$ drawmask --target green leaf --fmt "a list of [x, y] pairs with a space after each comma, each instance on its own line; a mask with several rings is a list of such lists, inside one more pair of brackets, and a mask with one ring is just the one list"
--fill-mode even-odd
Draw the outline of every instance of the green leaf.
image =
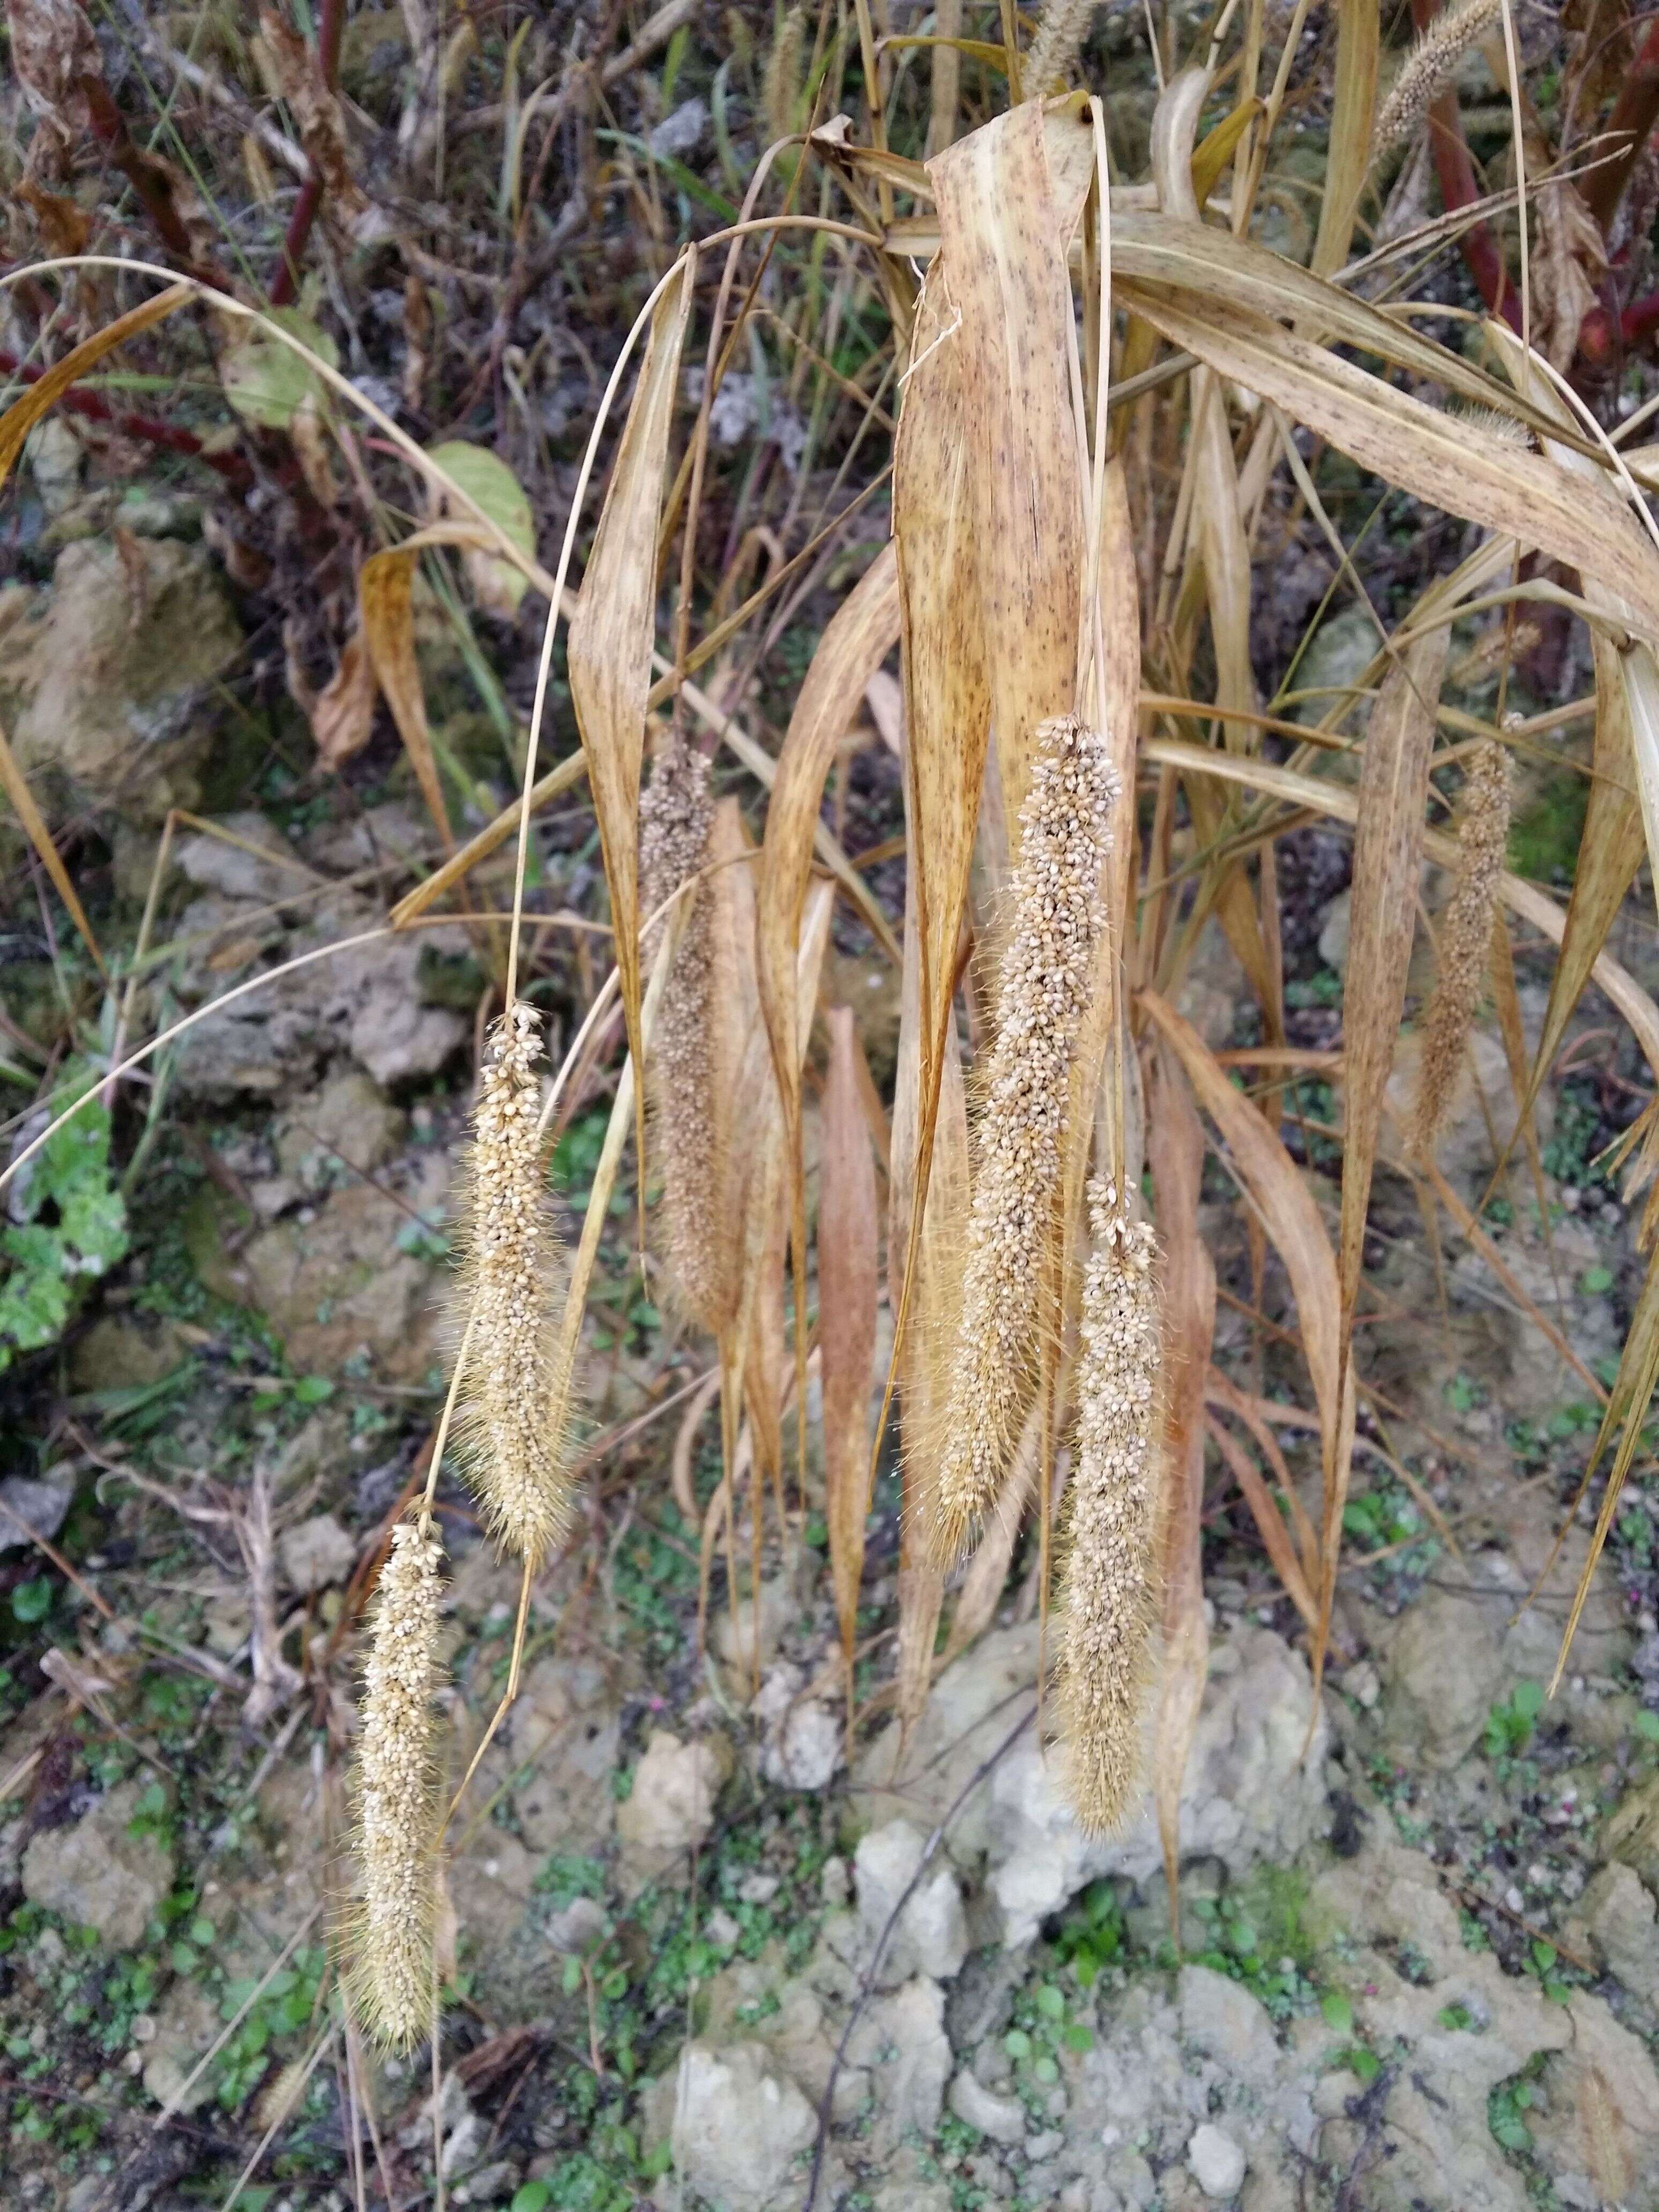
[[1069, 2023], [1060, 2031], [1060, 2041], [1067, 2048], [1080, 2054], [1093, 2049], [1094, 2037], [1092, 2030], [1083, 2023]]
[[18, 1584], [11, 1594], [11, 1610], [15, 1619], [21, 1623], [29, 1625], [40, 1621], [50, 1610], [54, 1586], [50, 1577], [41, 1577]]
[[1546, 1700], [1543, 1686], [1535, 1680], [1528, 1679], [1518, 1683], [1510, 1699], [1511, 1709], [1518, 1717], [1528, 1721], [1535, 1720], [1543, 1710]]
[[551, 2192], [547, 2184], [539, 2179], [526, 2182], [516, 2192], [511, 2201], [509, 2212], [544, 2212], [551, 2201]]
[[1554, 1946], [1541, 1939], [1534, 1939], [1530, 1946], [1533, 1962], [1540, 1974], [1547, 1974], [1556, 1965], [1558, 1954]]
[[1003, 2046], [1006, 2055], [1012, 2060], [1018, 2062], [1030, 2058], [1033, 2051], [1031, 2038], [1025, 2031], [1017, 2028], [1009, 2030], [1003, 2039]]
[[[533, 519], [529, 500], [512, 470], [493, 452], [465, 441], [447, 441], [430, 449], [428, 457], [522, 552], [533, 558], [536, 551]], [[515, 613], [526, 588], [526, 579], [501, 556], [468, 548], [462, 562], [479, 604], [488, 611], [509, 617]], [[455, 520], [468, 520], [468, 510], [451, 503]]]
[[[323, 389], [313, 367], [292, 347], [258, 325], [250, 325], [224, 349], [220, 357], [220, 378], [228, 404], [244, 420], [261, 428], [287, 430], [307, 400]], [[268, 311], [270, 320], [317, 356], [327, 368], [338, 369], [338, 349], [334, 341], [309, 318], [295, 307], [278, 307]]]
[[1037, 2011], [1050, 2021], [1063, 2020], [1066, 2009], [1065, 1997], [1059, 1987], [1053, 1984], [1043, 1984], [1036, 1992], [1035, 2002]]
[[309, 1406], [325, 1402], [334, 1395], [337, 1386], [331, 1379], [319, 1376], [311, 1376], [301, 1378], [295, 1384], [293, 1396], [299, 1404]]
[[1044, 2086], [1051, 2086], [1059, 2080], [1059, 2068], [1054, 2058], [1045, 2054], [1038, 2057], [1033, 2063], [1032, 2073], [1036, 2080]]
[[1356, 2046], [1348, 2052], [1348, 2063], [1351, 2069], [1361, 2082], [1370, 2084], [1380, 2072], [1381, 2062], [1374, 2052], [1361, 2046]]
[[1638, 1716], [1634, 1724], [1635, 1733], [1644, 1741], [1650, 1742], [1659, 1742], [1659, 1712], [1644, 1709]]
[[578, 1958], [572, 1956], [566, 1959], [562, 1973], [562, 1988], [566, 1996], [573, 1995], [580, 1985], [582, 1978], [581, 1963]]
[[1346, 1995], [1340, 1990], [1332, 1990], [1325, 1992], [1321, 1997], [1321, 2010], [1327, 2023], [1335, 2033], [1346, 2035], [1352, 2031], [1353, 2014], [1351, 2002]]
[[1611, 1289], [1614, 1279], [1612, 1271], [1603, 1265], [1595, 1265], [1585, 1270], [1580, 1277], [1580, 1288], [1586, 1295], [1599, 1295]]

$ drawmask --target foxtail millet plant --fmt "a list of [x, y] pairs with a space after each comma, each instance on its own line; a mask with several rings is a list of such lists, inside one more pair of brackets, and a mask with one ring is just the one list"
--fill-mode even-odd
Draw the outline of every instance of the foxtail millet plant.
[[540, 1016], [520, 1000], [495, 1024], [489, 1042], [465, 1174], [463, 1257], [459, 1279], [459, 1308], [470, 1329], [470, 1347], [455, 1412], [460, 1457], [493, 1535], [534, 1571], [566, 1532], [572, 1496], [569, 1449], [574, 1380], [569, 1358], [561, 1353], [555, 1293], [561, 1257], [545, 1188], [536, 1063], [540, 1052]]
[[434, 1930], [436, 1908], [438, 1784], [434, 1698], [441, 1677], [437, 1652], [442, 1547], [431, 1516], [423, 1512], [395, 1526], [380, 1579], [367, 1662], [356, 1782], [362, 1893], [351, 1923], [346, 1986], [354, 2014], [368, 2035], [385, 2050], [404, 2051], [431, 2029], [434, 2014]]
[[996, 1029], [974, 1136], [973, 1175], [957, 1327], [939, 1408], [949, 1426], [939, 1449], [934, 1547], [942, 1564], [957, 1557], [993, 1504], [1036, 1381], [1044, 1283], [1057, 1254], [1059, 1200], [1072, 1060], [1096, 983], [1097, 953], [1103, 918], [1100, 875], [1110, 843], [1109, 811], [1119, 786], [1103, 735], [1067, 715], [1041, 726], [1007, 900], [1006, 934], [996, 970]]
[[1131, 1220], [1111, 1182], [1099, 1178], [1090, 1185], [1088, 1203], [1094, 1243], [1083, 1282], [1073, 1468], [1068, 1494], [1057, 1613], [1055, 1692], [1063, 1786], [1081, 1826], [1092, 1835], [1113, 1832], [1132, 1809], [1141, 1774], [1143, 1717], [1150, 1674], [1151, 1632], [1156, 1609], [1152, 1433], [1158, 1395], [1160, 1333], [1153, 1231], [1149, 1224]]
[[[663, 1170], [663, 1208], [671, 1277], [684, 1308], [699, 1326], [717, 1337], [732, 1316], [738, 1293], [735, 1263], [738, 1243], [731, 1224], [723, 1152], [723, 1115], [714, 1049], [716, 963], [713, 942], [713, 893], [706, 881], [687, 894], [678, 942], [655, 1024], [649, 1063], [653, 1128]], [[705, 865], [714, 816], [708, 758], [684, 733], [672, 730], [658, 750], [640, 806], [640, 856], [644, 911], [656, 912]]]
[[1455, 1086], [1468, 1036], [1486, 984], [1498, 886], [1506, 854], [1511, 799], [1508, 755], [1504, 746], [1493, 739], [1478, 744], [1469, 760], [1458, 836], [1459, 855], [1455, 884], [1439, 927], [1436, 981], [1425, 1014], [1418, 1084], [1407, 1139], [1411, 1155], [1423, 1160], [1431, 1156]]

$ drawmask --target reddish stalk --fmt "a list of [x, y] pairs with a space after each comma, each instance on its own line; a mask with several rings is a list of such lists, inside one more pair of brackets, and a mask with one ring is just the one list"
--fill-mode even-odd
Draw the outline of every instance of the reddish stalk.
[[[270, 288], [270, 304], [276, 307], [292, 304], [297, 289], [300, 263], [324, 197], [324, 179], [315, 160], [298, 195], [283, 241], [281, 262]], [[344, 15], [344, 0], [324, 0], [319, 24], [319, 60], [325, 83], [330, 94], [336, 90]]]
[[1637, 158], [1659, 118], [1659, 21], [1651, 25], [1631, 63], [1602, 131], [1603, 141], [1614, 149], [1590, 173], [1583, 185], [1583, 198], [1605, 236], [1608, 232]]
[[[1428, 112], [1431, 149], [1445, 210], [1450, 214], [1482, 197], [1464, 133], [1457, 92], [1454, 87], [1438, 95]], [[1502, 314], [1512, 329], [1520, 330], [1520, 304], [1495, 236], [1489, 224], [1478, 222], [1463, 233], [1459, 241], [1465, 261], [1489, 312]], [[1420, 34], [1441, 12], [1440, 0], [1412, 0], [1413, 25]]]
[[[232, 485], [243, 489], [253, 483], [253, 472], [240, 453], [204, 451], [200, 439], [188, 430], [154, 418], [112, 409], [98, 393], [74, 386], [61, 395], [57, 404], [66, 410], [150, 445], [200, 460]], [[26, 384], [37, 383], [44, 373], [40, 368], [22, 362], [15, 354], [0, 348], [0, 374], [15, 377]]]

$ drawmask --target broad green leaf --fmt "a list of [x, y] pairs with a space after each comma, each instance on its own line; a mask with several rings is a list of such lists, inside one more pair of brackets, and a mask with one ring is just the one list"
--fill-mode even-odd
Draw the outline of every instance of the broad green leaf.
[[[530, 558], [536, 555], [534, 526], [529, 499], [511, 469], [494, 452], [464, 441], [448, 441], [429, 449], [428, 457], [483, 513]], [[470, 548], [463, 553], [463, 564], [478, 603], [485, 611], [511, 617], [516, 611], [526, 587], [526, 579], [502, 556]], [[452, 502], [457, 519], [466, 520], [466, 507]]]
[[[286, 430], [304, 403], [322, 388], [312, 366], [300, 352], [258, 323], [248, 324], [220, 356], [220, 378], [228, 404], [244, 420], [262, 428]], [[279, 307], [270, 310], [267, 318], [331, 370], [338, 368], [338, 349], [333, 339], [297, 308]]]

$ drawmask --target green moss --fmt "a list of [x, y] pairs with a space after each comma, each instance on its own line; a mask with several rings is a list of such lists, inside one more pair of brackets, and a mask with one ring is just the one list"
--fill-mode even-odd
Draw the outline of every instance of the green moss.
[[1547, 776], [1537, 794], [1512, 822], [1509, 841], [1509, 864], [1519, 875], [1547, 884], [1570, 884], [1573, 879], [1588, 802], [1588, 783], [1583, 775], [1564, 769]]

